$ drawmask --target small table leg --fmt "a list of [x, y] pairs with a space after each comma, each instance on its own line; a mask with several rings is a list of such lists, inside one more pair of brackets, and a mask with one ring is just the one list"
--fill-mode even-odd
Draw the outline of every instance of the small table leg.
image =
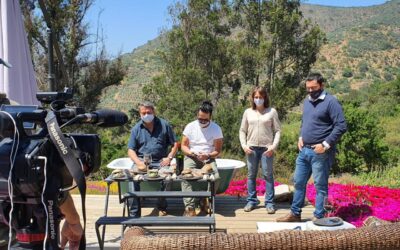
[[[105, 235], [106, 225], [103, 225], [102, 232], [102, 236], [100, 239], [99, 236], [100, 236], [98, 230], [99, 232], [99, 225], [96, 225], [96, 231], [99, 243], [100, 250], [104, 248]], [[111, 182], [107, 182], [106, 194], [105, 207], [104, 212], [104, 216], [107, 216], [108, 210], [109, 194], [110, 186]]]

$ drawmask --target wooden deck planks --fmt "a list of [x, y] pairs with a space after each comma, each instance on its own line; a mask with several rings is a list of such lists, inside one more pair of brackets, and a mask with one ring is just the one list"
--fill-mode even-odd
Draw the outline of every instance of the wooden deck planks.
[[[275, 219], [289, 213], [290, 203], [280, 203], [276, 204], [277, 212], [271, 215], [267, 213], [263, 205], [264, 198], [260, 197], [261, 203], [258, 208], [250, 212], [244, 212], [243, 209], [246, 203], [245, 198], [241, 198], [228, 196], [216, 196], [216, 224], [218, 232], [238, 233], [249, 232], [257, 232], [256, 222], [265, 221], [275, 221]], [[87, 229], [86, 227], [87, 246], [93, 246], [97, 244], [97, 239], [95, 231], [95, 220], [104, 215], [105, 195], [88, 195], [86, 199]], [[208, 229], [204, 227], [174, 227], [170, 228], [156, 227], [147, 228], [154, 233], [185, 233], [208, 232]], [[181, 199], [169, 199], [169, 206], [168, 208], [169, 216], [179, 216], [183, 214], [183, 204]], [[115, 242], [119, 242], [121, 234], [121, 226], [107, 226], [106, 231], [106, 243]], [[122, 204], [119, 204], [117, 195], [110, 196], [108, 214], [110, 216], [118, 216], [122, 215]], [[142, 216], [159, 214], [155, 208], [155, 200], [147, 200], [143, 203], [147, 206], [142, 209]], [[310, 205], [303, 208], [303, 220], [311, 219], [314, 208]], [[80, 199], [79, 195], [72, 195], [79, 213], [81, 213]]]

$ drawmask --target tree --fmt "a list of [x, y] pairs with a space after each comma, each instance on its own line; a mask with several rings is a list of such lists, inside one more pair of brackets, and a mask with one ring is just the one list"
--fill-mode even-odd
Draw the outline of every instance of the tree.
[[258, 86], [262, 85], [267, 87], [270, 93], [270, 97], [273, 104], [279, 112], [282, 118], [286, 113], [288, 109], [298, 104], [304, 95], [300, 88], [301, 81], [309, 74], [311, 67], [315, 61], [320, 48], [325, 41], [325, 36], [317, 25], [312, 25], [310, 20], [303, 20], [302, 12], [299, 9], [301, 1], [277, 0], [270, 1], [264, 0], [235, 0], [233, 7], [237, 16], [233, 19], [232, 25], [238, 25], [241, 29], [238, 35], [239, 39], [236, 43], [236, 49], [238, 52], [238, 61], [243, 79], [244, 83]]
[[230, 34], [229, 26], [224, 21], [228, 11], [226, 1], [220, 0], [189, 0], [186, 5], [178, 2], [169, 9], [173, 22], [173, 29], [166, 34], [165, 52], [159, 52], [165, 64], [163, 75], [155, 78], [152, 84], [144, 87], [143, 92], [149, 98], [156, 102], [158, 110], [171, 121], [172, 125], [182, 126], [192, 119], [197, 106], [203, 99], [211, 99], [217, 101], [226, 94], [226, 86], [237, 86], [231, 75], [233, 68], [233, 58], [227, 38]]
[[87, 24], [84, 18], [87, 12], [94, 2], [93, 0], [32, 0], [24, 1], [20, 0], [24, 17], [25, 26], [28, 33], [28, 40], [33, 57], [34, 67], [37, 74], [40, 89], [46, 89], [46, 81], [48, 65], [47, 54], [49, 50], [47, 42], [48, 28], [52, 29], [55, 57], [55, 76], [57, 80], [56, 90], [61, 90], [65, 87], [73, 87], [77, 94], [76, 100], [87, 105], [87, 108], [95, 108], [98, 102], [97, 99], [102, 89], [108, 86], [120, 83], [125, 73], [124, 67], [119, 59], [112, 62], [107, 58], [107, 54], [104, 46], [100, 46], [100, 52], [96, 54], [95, 59], [88, 55], [89, 51], [85, 50], [91, 42]]

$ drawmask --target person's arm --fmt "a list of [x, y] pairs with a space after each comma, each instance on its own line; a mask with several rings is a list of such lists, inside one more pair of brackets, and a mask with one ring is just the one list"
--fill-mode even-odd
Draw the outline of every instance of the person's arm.
[[206, 161], [212, 158], [217, 158], [220, 154], [222, 150], [223, 140], [223, 138], [218, 138], [220, 139], [214, 139], [213, 143], [214, 147], [214, 151], [213, 151], [209, 153], [200, 153], [198, 156], [197, 154], [197, 159], [200, 161]]
[[239, 131], [239, 138], [242, 149], [246, 152], [247, 146], [247, 142], [248, 124], [247, 118], [247, 114], [246, 110], [243, 114], [241, 124]]
[[184, 134], [182, 137], [181, 146], [181, 151], [182, 151], [184, 155], [188, 156], [192, 156], [193, 158], [194, 154], [194, 153], [190, 151], [189, 145], [189, 141], [188, 136], [187, 138]]
[[169, 154], [168, 154], [166, 158], [163, 158], [160, 164], [162, 166], [169, 166], [178, 149], [178, 142], [175, 142], [171, 148], [171, 150]]
[[[303, 115], [301, 119], [300, 129], [299, 136], [297, 144], [299, 151], [301, 151], [304, 145], [303, 139], [301, 134], [303, 123]], [[303, 106], [302, 114], [304, 114], [304, 107], [305, 103], [304, 101]]]
[[61, 231], [61, 247], [63, 250], [65, 246], [69, 241], [69, 249], [74, 250], [78, 250], [81, 238], [83, 234], [83, 229], [80, 223], [80, 218], [73, 201], [69, 193], [68, 192], [66, 199], [59, 207], [62, 214], [64, 215], [65, 219], [63, 227]]
[[128, 151], [127, 153], [129, 158], [133, 161], [136, 166], [139, 166], [144, 167], [144, 163], [140, 160], [135, 150], [137, 147], [136, 136], [135, 127], [134, 127], [131, 132], [131, 135], [128, 144]]
[[329, 106], [329, 114], [330, 118], [332, 121], [333, 129], [329, 136], [326, 138], [323, 144], [325, 147], [328, 146], [328, 148], [333, 145], [337, 143], [337, 142], [343, 134], [347, 131], [347, 127], [346, 122], [344, 117], [344, 113], [340, 104], [336, 98], [334, 98], [331, 102]]
[[174, 132], [171, 126], [167, 123], [167, 128], [166, 126], [167, 132], [167, 137], [169, 145], [172, 145], [171, 149], [167, 156], [161, 160], [160, 166], [169, 166], [178, 149], [178, 144], [175, 133]]
[[328, 110], [329, 116], [332, 122], [332, 126], [333, 128], [331, 132], [325, 140], [321, 143], [314, 145], [313, 146], [314, 151], [318, 154], [324, 153], [325, 152], [333, 145], [337, 143], [337, 142], [340, 138], [347, 130], [347, 126], [345, 121], [344, 114], [342, 108], [340, 104], [336, 98], [333, 98], [330, 102], [328, 106]]
[[279, 120], [277, 111], [275, 109], [271, 109], [272, 115], [272, 121], [273, 141], [272, 145], [268, 146], [266, 151], [263, 154], [267, 156], [268, 157], [272, 157], [278, 145], [280, 140], [281, 128], [280, 120]]
[[223, 138], [218, 138], [220, 139], [215, 139], [214, 142], [214, 146], [215, 150], [210, 153], [209, 154], [209, 158], [217, 158], [221, 153], [222, 152]]
[[135, 165], [139, 166], [142, 165], [144, 166], [144, 163], [140, 160], [135, 151], [129, 148], [128, 150], [128, 154], [129, 158], [133, 161]]

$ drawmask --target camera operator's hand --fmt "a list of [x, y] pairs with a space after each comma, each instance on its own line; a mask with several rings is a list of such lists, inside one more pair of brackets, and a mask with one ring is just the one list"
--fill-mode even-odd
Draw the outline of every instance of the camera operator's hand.
[[67, 243], [69, 242], [69, 249], [72, 250], [79, 250], [80, 241], [83, 233], [83, 229], [80, 223], [76, 224], [71, 224], [66, 221], [65, 220], [63, 227], [61, 231], [61, 249], [64, 249]]
[[61, 246], [62, 250], [69, 241], [69, 249], [74, 250], [78, 250], [81, 238], [83, 234], [83, 230], [80, 223], [80, 219], [79, 215], [76, 210], [73, 200], [69, 193], [66, 193], [65, 199], [60, 206], [61, 213], [65, 216], [65, 219], [63, 227], [61, 231]]

